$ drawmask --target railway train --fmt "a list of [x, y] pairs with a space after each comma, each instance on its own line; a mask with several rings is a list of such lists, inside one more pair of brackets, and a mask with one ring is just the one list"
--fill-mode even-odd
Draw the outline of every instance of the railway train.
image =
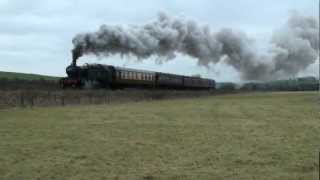
[[98, 88], [113, 89], [136, 88], [168, 89], [185, 90], [185, 89], [192, 90], [214, 90], [216, 85], [215, 81], [210, 79], [206, 79], [198, 77], [187, 76], [165, 73], [151, 71], [131, 69], [127, 68], [117, 67], [109, 65], [95, 64], [86, 64], [82, 66], [78, 66], [74, 63], [66, 68], [67, 77], [61, 79], [60, 84], [62, 88], [96, 89]]

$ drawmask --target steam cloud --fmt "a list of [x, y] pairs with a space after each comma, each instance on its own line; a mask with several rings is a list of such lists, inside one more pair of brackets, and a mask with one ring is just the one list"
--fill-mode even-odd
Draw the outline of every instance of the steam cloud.
[[135, 56], [140, 60], [148, 58], [151, 56], [158, 56], [161, 61], [173, 60], [177, 53], [181, 53], [192, 57], [198, 60], [198, 64], [204, 66], [208, 67], [212, 64], [222, 61], [233, 67], [241, 74], [241, 78], [245, 80], [265, 80], [276, 79], [282, 77], [295, 75], [315, 62], [318, 56], [317, 51], [319, 48], [319, 38], [318, 34], [319, 26], [318, 21], [313, 17], [303, 16], [297, 13], [293, 14], [289, 19], [286, 25], [274, 33], [271, 43], [271, 48], [268, 54], [263, 56], [256, 53], [254, 42], [243, 32], [230, 29], [223, 29], [217, 32], [212, 32], [208, 26], [200, 26], [194, 21], [170, 17], [166, 14], [160, 13], [156, 21], [140, 26], [114, 26], [102, 25], [97, 32], [81, 34], [77, 35], [73, 40], [74, 47], [73, 52], [74, 64], [80, 56], [87, 54], [94, 54], [98, 56], [108, 56], [118, 54], [122, 55]]

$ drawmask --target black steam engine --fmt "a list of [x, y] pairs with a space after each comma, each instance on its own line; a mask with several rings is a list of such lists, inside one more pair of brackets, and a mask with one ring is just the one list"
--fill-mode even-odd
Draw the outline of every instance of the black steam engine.
[[77, 53], [73, 53], [74, 56], [72, 64], [66, 68], [66, 72], [68, 77], [61, 79], [60, 83], [62, 88], [74, 88], [87, 89], [104, 88], [108, 89], [127, 88], [146, 88], [169, 89], [181, 89], [204, 90], [215, 90], [215, 81], [210, 79], [206, 79], [198, 77], [192, 77], [158, 72], [139, 70], [126, 68], [122, 68], [113, 66], [97, 64], [89, 64], [82, 66], [76, 66]]

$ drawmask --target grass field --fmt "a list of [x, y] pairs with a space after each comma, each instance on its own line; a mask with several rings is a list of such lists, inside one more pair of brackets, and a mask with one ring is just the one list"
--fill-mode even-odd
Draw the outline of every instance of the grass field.
[[48, 80], [58, 80], [59, 78], [60, 77], [49, 76], [34, 74], [19, 73], [13, 72], [8, 72], [0, 71], [0, 78], [16, 79], [31, 80], [37, 80], [41, 79]]
[[152, 101], [109, 106], [103, 105], [24, 109], [0, 110], [0, 179], [68, 179], [72, 180], [87, 179], [238, 179], [282, 179], [317, 179], [319, 169], [318, 154], [320, 146], [320, 128], [319, 97], [316, 93], [295, 92], [297, 93], [265, 93], [213, 96], [208, 98]]

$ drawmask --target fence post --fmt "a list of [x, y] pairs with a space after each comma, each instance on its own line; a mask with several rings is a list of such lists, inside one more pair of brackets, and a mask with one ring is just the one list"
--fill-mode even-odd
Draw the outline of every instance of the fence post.
[[53, 97], [54, 99], [54, 105], [57, 105], [57, 101], [56, 98], [57, 100], [56, 95], [55, 93]]
[[64, 94], [63, 96], [62, 94], [61, 99], [61, 105], [64, 106], [65, 104]]
[[23, 107], [24, 107], [24, 97], [22, 91], [20, 91], [20, 106]]
[[31, 104], [30, 102], [31, 109], [34, 105], [34, 96], [32, 94], [30, 97], [31, 99]]

